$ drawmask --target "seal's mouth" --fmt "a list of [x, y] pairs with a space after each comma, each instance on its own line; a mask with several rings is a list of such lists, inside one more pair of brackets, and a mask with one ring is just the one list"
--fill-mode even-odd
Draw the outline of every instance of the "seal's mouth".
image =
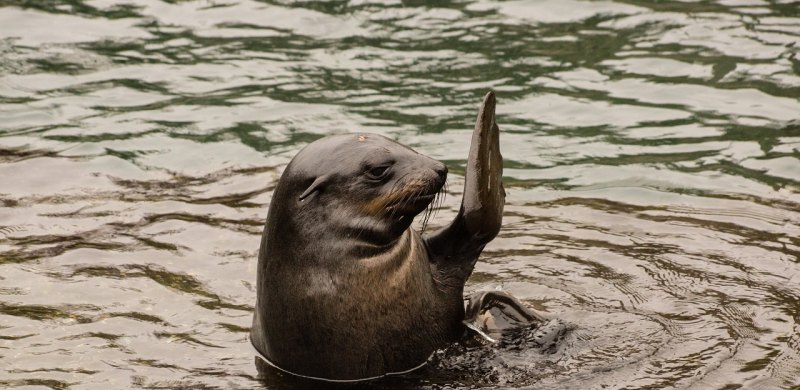
[[413, 195], [408, 197], [388, 206], [386, 210], [390, 212], [397, 212], [405, 214], [409, 212], [416, 214], [425, 209], [435, 198], [437, 194]]
[[403, 197], [386, 207], [386, 210], [392, 219], [403, 220], [407, 218], [412, 218], [421, 213], [423, 213], [422, 231], [424, 231], [431, 216], [436, 212], [443, 202], [446, 193], [444, 183], [438, 188], [426, 188], [421, 191], [417, 191]]

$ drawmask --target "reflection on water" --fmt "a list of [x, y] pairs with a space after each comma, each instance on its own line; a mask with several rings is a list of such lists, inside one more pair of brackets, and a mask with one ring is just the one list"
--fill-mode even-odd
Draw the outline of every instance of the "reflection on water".
[[[80, 1], [25, 2], [0, 0], [0, 367], [0, 385], [63, 388], [259, 387], [247, 336], [254, 297], [256, 251], [271, 192], [282, 169], [300, 147], [324, 135], [348, 130], [382, 133], [449, 164], [451, 194], [433, 224], [442, 224], [456, 214], [474, 109], [487, 89], [497, 90], [508, 198], [503, 231], [487, 248], [467, 290], [501, 289], [575, 328], [553, 354], [503, 354], [508, 370], [483, 379], [490, 384], [547, 388], [798, 388], [800, 379], [800, 4], [792, 0], [644, 1], [371, 1]], [[534, 368], [544, 375], [519, 377]]]

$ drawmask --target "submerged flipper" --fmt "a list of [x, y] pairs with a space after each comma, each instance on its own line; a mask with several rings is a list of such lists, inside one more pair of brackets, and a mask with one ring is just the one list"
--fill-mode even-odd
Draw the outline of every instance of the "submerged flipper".
[[468, 297], [465, 310], [465, 317], [463, 324], [491, 342], [499, 341], [503, 333], [507, 330], [541, 323], [545, 321], [544, 317], [529, 309], [517, 299], [510, 294], [500, 291], [485, 291], [476, 293]]
[[489, 91], [485, 96], [479, 110], [466, 167], [464, 192], [460, 211], [453, 222], [426, 239], [431, 259], [450, 276], [455, 276], [461, 279], [462, 283], [469, 277], [480, 253], [486, 244], [498, 234], [501, 226], [505, 195], [502, 181], [503, 163], [499, 148], [499, 129], [495, 121], [495, 111], [496, 101], [494, 92]]

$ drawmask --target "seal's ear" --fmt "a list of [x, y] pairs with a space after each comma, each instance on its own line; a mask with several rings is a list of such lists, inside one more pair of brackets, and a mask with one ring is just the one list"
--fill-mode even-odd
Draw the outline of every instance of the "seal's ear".
[[329, 179], [328, 175], [324, 175], [316, 178], [312, 184], [301, 194], [298, 200], [302, 201], [315, 192], [321, 189], [321, 188]]

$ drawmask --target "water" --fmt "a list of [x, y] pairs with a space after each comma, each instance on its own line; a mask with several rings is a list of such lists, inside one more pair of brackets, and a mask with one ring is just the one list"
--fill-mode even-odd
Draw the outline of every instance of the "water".
[[[282, 169], [299, 148], [322, 135], [348, 131], [379, 132], [447, 163], [451, 171], [446, 202], [429, 228], [443, 225], [457, 212], [471, 128], [480, 98], [490, 88], [496, 90], [508, 202], [501, 235], [488, 246], [467, 288], [507, 290], [547, 316], [576, 327], [553, 354], [506, 354], [503, 375], [485, 380], [489, 385], [548, 388], [597, 388], [800, 389], [800, 3], [778, 0], [662, 1], [375, 1], [79, 1], [24, 2], [0, 0], [0, 387], [37, 386], [56, 389], [161, 388], [259, 388], [248, 333], [254, 300], [256, 252], [271, 193]], [[515, 371], [547, 374], [519, 379]]]

